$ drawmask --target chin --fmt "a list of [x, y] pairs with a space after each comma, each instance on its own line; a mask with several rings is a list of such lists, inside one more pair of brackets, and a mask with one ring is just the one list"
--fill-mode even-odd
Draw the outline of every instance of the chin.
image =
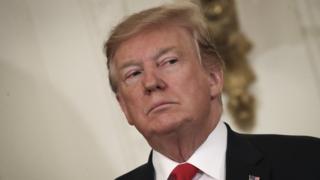
[[151, 133], [160, 135], [164, 135], [176, 132], [184, 123], [184, 120], [179, 118], [174, 119], [172, 118], [163, 118], [156, 120], [156, 122], [152, 122], [155, 124], [152, 124], [152, 131]]

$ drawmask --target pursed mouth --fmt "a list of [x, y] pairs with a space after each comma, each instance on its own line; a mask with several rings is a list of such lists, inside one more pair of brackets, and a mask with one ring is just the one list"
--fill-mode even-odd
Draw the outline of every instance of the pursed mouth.
[[157, 103], [152, 106], [151, 107], [147, 112], [146, 115], [147, 113], [147, 115], [156, 110], [160, 108], [168, 105], [176, 104], [178, 103], [172, 102], [161, 102]]

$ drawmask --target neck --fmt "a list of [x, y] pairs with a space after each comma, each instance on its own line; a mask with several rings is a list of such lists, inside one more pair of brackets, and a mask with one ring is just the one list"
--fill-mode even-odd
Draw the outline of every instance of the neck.
[[[211, 132], [215, 129], [219, 121], [215, 121], [211, 120], [204, 126], [200, 127], [190, 126], [180, 127], [179, 129], [165, 135], [154, 137], [152, 139], [149, 143], [151, 147], [167, 157], [179, 163], [186, 162], [207, 138]], [[218, 117], [215, 117], [219, 120], [221, 112]]]

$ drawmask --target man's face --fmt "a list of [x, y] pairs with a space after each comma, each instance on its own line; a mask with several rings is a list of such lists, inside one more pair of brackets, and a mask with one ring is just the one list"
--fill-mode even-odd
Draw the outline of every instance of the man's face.
[[222, 87], [222, 72], [218, 71], [206, 72], [201, 64], [195, 42], [190, 33], [181, 27], [175, 26], [162, 27], [164, 26], [144, 31], [129, 39], [120, 44], [113, 59], [113, 68], [118, 87], [117, 98], [124, 113], [129, 123], [134, 126], [148, 139], [156, 135], [168, 134], [180, 129], [199, 128], [199, 130], [211, 121], [218, 121], [218, 119], [212, 119], [212, 100], [218, 101], [216, 97], [220, 94]]

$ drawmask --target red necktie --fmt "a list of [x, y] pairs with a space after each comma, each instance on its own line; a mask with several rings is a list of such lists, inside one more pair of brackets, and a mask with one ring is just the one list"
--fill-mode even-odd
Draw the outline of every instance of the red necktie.
[[170, 175], [169, 180], [192, 180], [192, 178], [196, 175], [199, 170], [199, 169], [192, 165], [188, 163], [184, 163], [179, 165], [174, 168]]

